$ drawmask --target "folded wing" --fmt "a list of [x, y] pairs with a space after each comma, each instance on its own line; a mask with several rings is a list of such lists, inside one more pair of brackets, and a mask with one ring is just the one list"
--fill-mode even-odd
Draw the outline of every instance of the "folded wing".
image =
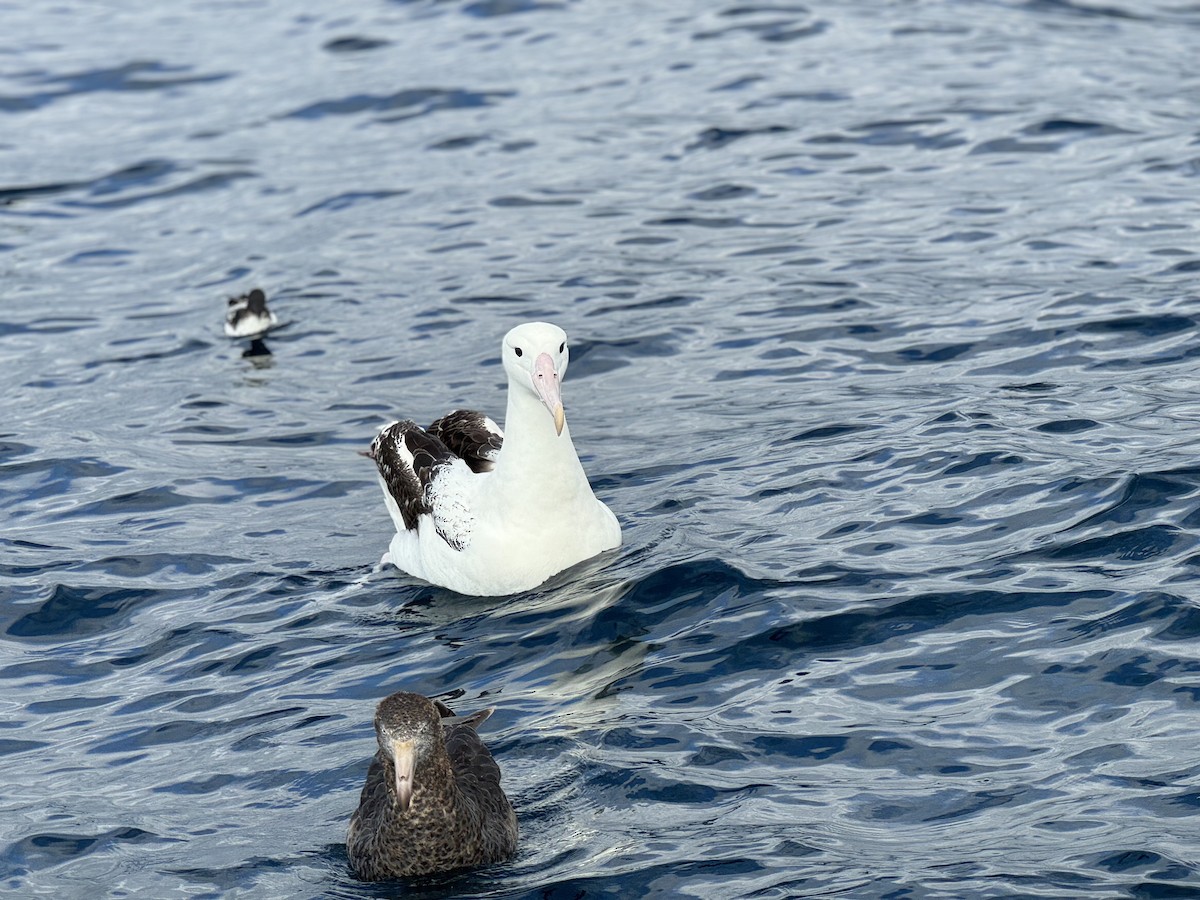
[[389, 510], [398, 529], [416, 530], [423, 516], [429, 516], [439, 536], [454, 549], [461, 550], [469, 546], [474, 520], [469, 501], [472, 470], [468, 463], [437, 437], [408, 419], [386, 426], [375, 439], [365, 455], [374, 460], [386, 491], [385, 496]]

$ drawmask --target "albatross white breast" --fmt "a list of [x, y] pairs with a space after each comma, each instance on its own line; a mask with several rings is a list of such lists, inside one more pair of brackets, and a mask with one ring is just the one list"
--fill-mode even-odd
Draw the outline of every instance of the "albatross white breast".
[[560, 385], [570, 357], [565, 331], [555, 325], [538, 322], [513, 328], [503, 339], [501, 357], [509, 381], [504, 433], [487, 415], [471, 410], [455, 410], [424, 429], [409, 420], [386, 425], [365, 454], [376, 462], [387, 506], [397, 530], [383, 559], [413, 576], [464, 594], [495, 597], [531, 589], [565, 568], [620, 545], [620, 527], [613, 513], [594, 496], [572, 442], [561, 398]]

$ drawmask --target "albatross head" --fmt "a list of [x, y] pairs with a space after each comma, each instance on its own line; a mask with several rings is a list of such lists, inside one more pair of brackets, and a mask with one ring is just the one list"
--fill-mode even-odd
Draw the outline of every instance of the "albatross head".
[[436, 705], [426, 697], [409, 692], [397, 692], [385, 698], [378, 706], [375, 718], [376, 735], [382, 756], [392, 763], [392, 777], [391, 792], [401, 813], [406, 812], [412, 801], [415, 779], [422, 764], [440, 752], [444, 753], [444, 738], [441, 721], [441, 713]]
[[559, 327], [543, 321], [517, 326], [507, 333], [502, 344], [502, 360], [509, 378], [510, 390], [523, 388], [533, 392], [552, 416], [557, 434], [561, 435], [565, 419], [559, 384], [565, 375], [569, 359], [566, 333]]

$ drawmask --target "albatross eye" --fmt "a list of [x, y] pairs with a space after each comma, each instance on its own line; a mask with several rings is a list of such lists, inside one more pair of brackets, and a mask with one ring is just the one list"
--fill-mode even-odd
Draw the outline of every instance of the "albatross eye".
[[523, 356], [523, 352], [521, 348], [517, 346], [514, 350], [517, 357], [519, 357]]
[[560, 344], [560, 346], [558, 352], [560, 353], [564, 352], [565, 348], [565, 341]]

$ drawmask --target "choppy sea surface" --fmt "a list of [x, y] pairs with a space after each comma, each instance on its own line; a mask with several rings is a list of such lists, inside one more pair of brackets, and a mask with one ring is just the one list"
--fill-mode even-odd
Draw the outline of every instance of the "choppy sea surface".
[[[11, 896], [136, 897], [1178, 897], [1200, 895], [1200, 293], [1200, 5], [1183, 0], [791, 1], [602, 0], [195, 0], [156, 4], [0, 2], [0, 723], [0, 890]], [[545, 317], [565, 326], [575, 347], [564, 393], [574, 438], [596, 490], [624, 524], [625, 546], [519, 597], [463, 598], [376, 566], [392, 530], [370, 463], [356, 454], [392, 418], [431, 420], [456, 405], [504, 413], [498, 340], [513, 323]], [[352, 878], [342, 841], [374, 748], [373, 705], [400, 687], [439, 696], [461, 711], [496, 707], [484, 730], [518, 812], [523, 843], [513, 860], [474, 873], [372, 887]], [[255, 348], [221, 333], [226, 297], [263, 287], [284, 326]]]

